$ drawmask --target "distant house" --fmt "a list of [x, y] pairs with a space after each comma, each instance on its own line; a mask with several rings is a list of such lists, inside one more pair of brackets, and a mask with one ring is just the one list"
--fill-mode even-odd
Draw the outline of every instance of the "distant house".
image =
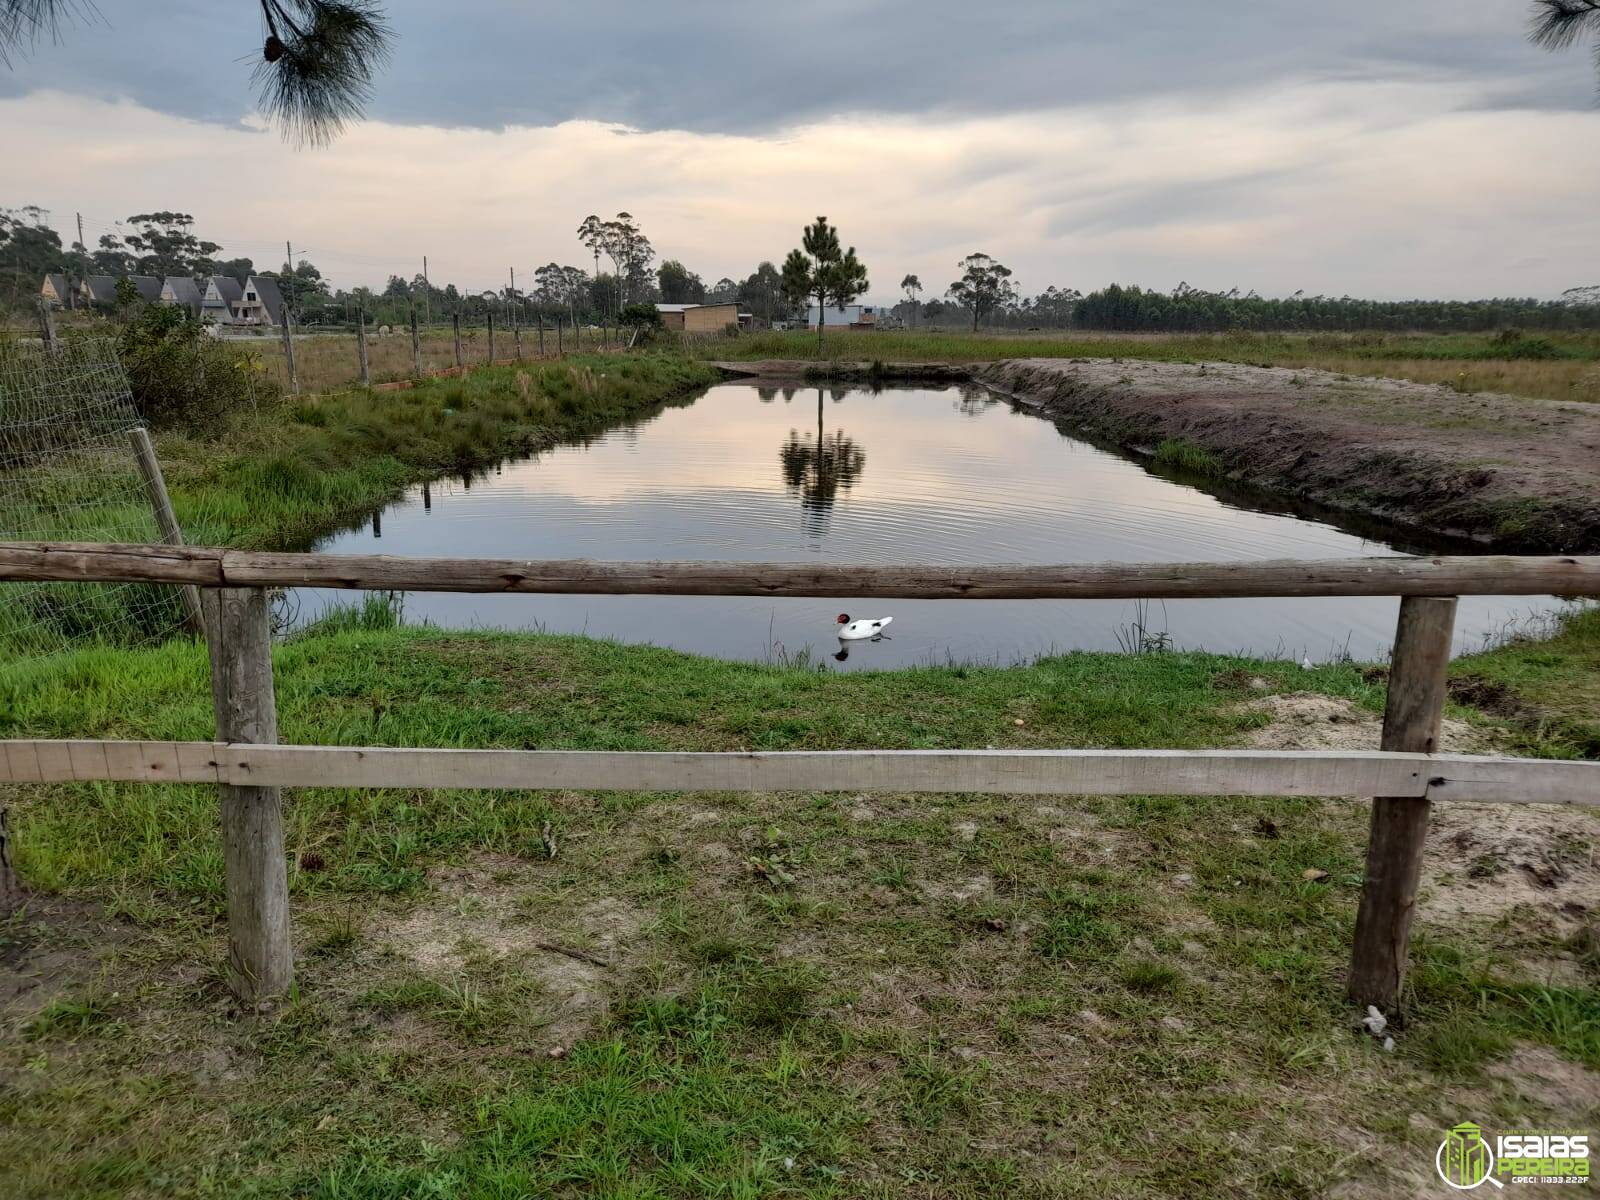
[[737, 305], [732, 303], [718, 304], [659, 304], [655, 306], [661, 315], [664, 328], [681, 332], [720, 332], [729, 325], [737, 324], [739, 316]]
[[74, 303], [70, 286], [65, 275], [58, 273], [50, 273], [45, 276], [40, 291], [41, 298], [45, 303], [58, 308], [74, 307]]
[[213, 275], [207, 281], [202, 295], [200, 313], [202, 320], [219, 324], [231, 324], [238, 320], [240, 303], [243, 295], [243, 288], [237, 280], [227, 276]]
[[91, 305], [107, 307], [115, 306], [117, 302], [117, 295], [116, 291], [117, 277], [108, 275], [92, 275], [86, 277], [80, 286], [79, 295]]
[[274, 326], [280, 323], [283, 304], [276, 280], [270, 277], [252, 275], [246, 279], [243, 290], [243, 296], [238, 305], [238, 318], [241, 323]]
[[[873, 305], [854, 304], [846, 306], [831, 306], [824, 311], [823, 324], [828, 327], [871, 328], [876, 327], [882, 312], [881, 306]], [[814, 304], [808, 307], [806, 322], [809, 328], [815, 329], [818, 324], [818, 307]]]
[[162, 280], [156, 277], [139, 275], [132, 275], [126, 277], [136, 290], [141, 300], [150, 303], [159, 301], [162, 289]]
[[161, 303], [185, 308], [192, 317], [199, 317], [202, 309], [202, 294], [195, 280], [188, 277], [168, 277], [163, 280], [158, 297]]

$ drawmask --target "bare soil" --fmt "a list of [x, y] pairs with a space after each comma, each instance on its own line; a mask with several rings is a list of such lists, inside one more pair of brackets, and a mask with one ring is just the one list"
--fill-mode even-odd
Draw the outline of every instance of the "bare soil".
[[[1432, 810], [1418, 912], [1423, 921], [1448, 930], [1468, 924], [1486, 929], [1510, 919], [1548, 933], [1548, 947], [1536, 960], [1522, 964], [1533, 977], [1555, 984], [1581, 984], [1589, 981], [1578, 947], [1583, 931], [1593, 929], [1600, 912], [1595, 906], [1600, 890], [1600, 823], [1592, 809], [1539, 805], [1439, 804]], [[1263, 749], [1379, 749], [1381, 727], [1379, 715], [1340, 698], [1311, 693], [1267, 695], [1244, 703], [1245, 710], [1267, 714], [1270, 721], [1250, 734], [1249, 746]], [[1442, 728], [1442, 749], [1456, 753], [1493, 753], [1497, 749], [1495, 730], [1447, 718]]]
[[1165, 440], [1183, 440], [1209, 451], [1237, 483], [1447, 536], [1467, 537], [1505, 550], [1570, 553], [1600, 551], [1600, 406], [1486, 393], [1463, 394], [1446, 387], [1388, 379], [1356, 378], [1323, 371], [1228, 364], [1098, 360], [1018, 359], [974, 368], [975, 380], [1098, 438], [1147, 455]]

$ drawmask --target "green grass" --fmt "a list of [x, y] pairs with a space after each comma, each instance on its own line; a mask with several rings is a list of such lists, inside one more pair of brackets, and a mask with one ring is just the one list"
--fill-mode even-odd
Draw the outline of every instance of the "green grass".
[[[156, 447], [178, 518], [190, 544], [302, 550], [314, 539], [360, 519], [417, 481], [480, 466], [649, 416], [664, 404], [686, 400], [718, 375], [702, 364], [669, 355], [587, 357], [476, 371], [464, 379], [431, 380], [404, 392], [349, 391], [330, 396], [292, 399], [256, 412], [245, 411], [221, 428], [191, 434], [159, 433]], [[108, 635], [126, 642], [147, 640], [179, 626], [182, 617], [172, 590], [136, 585], [119, 587], [53, 585], [15, 588], [0, 616], [0, 646], [75, 642]], [[49, 475], [16, 478], [12, 495], [33, 498], [37, 512], [13, 511], [8, 518], [40, 540], [127, 540], [127, 530], [139, 530], [139, 540], [154, 540], [155, 532], [141, 491], [131, 484], [107, 493], [105, 466], [74, 460], [53, 465]], [[125, 458], [115, 466], [131, 473]]]
[[[1421, 922], [1412, 992], [1395, 1054], [1356, 1032], [1340, 986], [1360, 876], [1365, 812], [1343, 802], [1137, 797], [1061, 800], [897, 794], [726, 796], [298, 789], [287, 800], [288, 860], [300, 958], [296, 996], [277, 1013], [249, 1022], [231, 1013], [224, 988], [221, 865], [213, 788], [85, 785], [11, 794], [20, 868], [29, 884], [73, 908], [0, 926], [0, 956], [50, 955], [64, 988], [0, 1018], [0, 1190], [19, 1196], [688, 1197], [1316, 1195], [1344, 1177], [1375, 1187], [1429, 1158], [1463, 1103], [1487, 1125], [1579, 1119], [1553, 1094], [1538, 1100], [1484, 1080], [1517, 1044], [1536, 1043], [1600, 1070], [1600, 1001], [1594, 988], [1532, 980], [1517, 965], [1549, 951], [1537, 922]], [[1064, 655], [1019, 668], [950, 667], [845, 675], [719, 661], [577, 638], [392, 628], [366, 618], [332, 624], [274, 650], [282, 738], [341, 744], [677, 749], [1237, 745], [1261, 719], [1240, 703], [1268, 689], [1324, 691], [1372, 711], [1383, 698], [1369, 671], [1192, 654]], [[141, 650], [93, 649], [15, 667], [0, 680], [0, 735], [206, 737], [211, 729], [206, 664], [198, 647], [178, 642]], [[1461, 666], [1515, 673], [1517, 655], [1585, 653], [1587, 623], [1565, 640], [1508, 647]], [[579, 949], [603, 966], [538, 949], [541, 941]]]
[[1158, 444], [1152, 458], [1154, 465], [1169, 467], [1188, 474], [1206, 477], [1217, 477], [1226, 474], [1226, 467], [1215, 454], [1203, 447], [1182, 439], [1167, 439]]
[[1590, 605], [1572, 610], [1552, 627], [1541, 626], [1494, 649], [1454, 663], [1451, 674], [1456, 693], [1464, 700], [1512, 721], [1519, 731], [1519, 750], [1540, 756], [1600, 758], [1600, 607]]

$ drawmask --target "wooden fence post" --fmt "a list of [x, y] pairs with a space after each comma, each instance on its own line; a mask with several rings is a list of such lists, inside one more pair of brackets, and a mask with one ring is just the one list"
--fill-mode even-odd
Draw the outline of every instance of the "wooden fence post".
[[[1373, 802], [1364, 882], [1356, 924], [1348, 988], [1350, 1000], [1391, 1012], [1398, 1003], [1407, 967], [1410, 930], [1420, 882], [1430, 807], [1428, 798], [1377, 798]], [[1438, 748], [1457, 600], [1453, 598], [1402, 596], [1390, 673], [1381, 742], [1383, 751], [1434, 753]]]
[[40, 321], [41, 337], [44, 349], [48, 352], [53, 353], [59, 349], [59, 344], [56, 334], [53, 321], [53, 315], [47, 300], [39, 300], [38, 307]]
[[[256, 1006], [287, 993], [293, 982], [293, 963], [280, 789], [276, 787], [219, 786], [229, 932], [229, 968], [232, 987], [242, 1001]], [[205, 591], [211, 642], [212, 679], [218, 741], [269, 745], [278, 742], [271, 658], [268, 593], [264, 589], [220, 588]]]
[[556, 322], [557, 344], [557, 356], [560, 357], [564, 355], [563, 344], [562, 321], [558, 316]]
[[545, 355], [545, 331], [542, 312], [538, 316], [538, 337], [539, 357], [542, 359]]
[[14, 870], [12, 850], [12, 841], [7, 821], [7, 810], [0, 806], [0, 917], [8, 916], [20, 906], [23, 898], [23, 890]]
[[363, 387], [369, 387], [371, 382], [369, 366], [368, 349], [366, 340], [364, 312], [358, 312], [357, 335], [357, 344], [360, 375], [360, 381]]
[[487, 364], [493, 367], [495, 360], [495, 330], [493, 313], [489, 312], [486, 317], [487, 323]]
[[521, 326], [513, 309], [512, 322], [512, 329], [514, 345], [514, 355], [516, 360], [520, 361], [523, 356], [521, 332]]
[[[184, 540], [164, 480], [163, 474], [147, 429], [141, 426], [129, 430], [130, 441], [163, 542], [171, 546], [183, 546]], [[187, 625], [195, 635], [204, 637], [205, 633], [198, 587], [185, 585], [180, 590]]]
[[282, 304], [279, 311], [282, 336], [285, 353], [287, 370], [291, 392], [296, 395], [300, 394], [294, 354], [290, 313], [286, 304]]
[[422, 375], [422, 363], [416, 309], [414, 303], [410, 306], [410, 328], [413, 363], [413, 375], [419, 379]]
[[458, 368], [462, 368], [464, 364], [461, 331], [460, 315], [458, 311], [453, 317], [455, 364]]

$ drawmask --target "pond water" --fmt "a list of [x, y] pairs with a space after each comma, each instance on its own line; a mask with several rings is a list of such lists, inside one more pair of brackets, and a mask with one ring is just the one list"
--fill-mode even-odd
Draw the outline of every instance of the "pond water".
[[[326, 539], [317, 548], [329, 552], [522, 558], [673, 559], [951, 565], [1088, 561], [1180, 561], [1347, 557], [1443, 549], [1374, 539], [1325, 520], [1217, 496], [1095, 447], [991, 394], [962, 388], [760, 387], [740, 383], [713, 386], [687, 406], [672, 407], [589, 440], [502, 464], [484, 473], [417, 488], [362, 526]], [[719, 597], [410, 594], [404, 598], [404, 619], [446, 626], [538, 629], [652, 643], [725, 658], [768, 660], [804, 653], [843, 670], [964, 661], [1007, 664], [1070, 649], [1119, 649], [1142, 638], [1179, 647], [1300, 657], [1381, 659], [1391, 643], [1398, 603], [1393, 597], [1155, 601], [933, 601]], [[1555, 599], [1476, 597], [1461, 600], [1456, 648], [1474, 650], [1509, 624], [1559, 607]], [[850, 643], [848, 658], [838, 662], [834, 620], [840, 611], [864, 618], [894, 617], [888, 640]], [[304, 589], [297, 597], [300, 622], [353, 599], [349, 594]]]

